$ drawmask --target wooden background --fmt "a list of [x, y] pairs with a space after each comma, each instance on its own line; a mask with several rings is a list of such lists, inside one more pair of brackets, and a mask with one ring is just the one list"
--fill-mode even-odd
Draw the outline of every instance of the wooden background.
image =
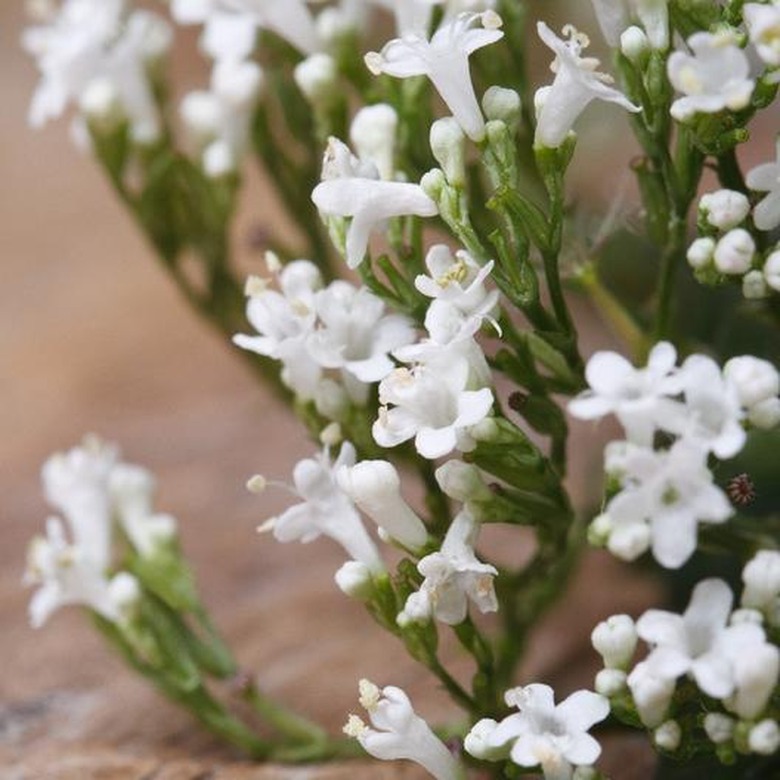
[[[260, 779], [413, 778], [421, 775], [401, 765], [354, 764], [325, 768], [257, 768], [222, 748], [109, 655], [82, 615], [75, 610], [59, 612], [42, 631], [30, 630], [26, 617], [28, 594], [21, 586], [26, 541], [42, 528], [47, 510], [40, 495], [38, 471], [49, 452], [69, 447], [90, 431], [120, 443], [128, 460], [149, 466], [160, 478], [159, 507], [178, 516], [185, 548], [198, 573], [204, 598], [245, 666], [257, 672], [264, 688], [337, 731], [355, 705], [358, 678], [406, 687], [422, 714], [434, 719], [447, 717], [447, 704], [432, 680], [335, 589], [331, 578], [343, 555], [328, 543], [282, 546], [254, 534], [254, 525], [284, 506], [284, 497], [248, 495], [244, 479], [256, 471], [287, 480], [294, 462], [312, 449], [290, 414], [259, 388], [227, 345], [197, 321], [169, 285], [93, 165], [68, 142], [66, 121], [34, 133], [25, 126], [25, 113], [36, 75], [16, 46], [22, 18], [15, 2], [0, 6], [0, 259], [3, 283], [0, 287], [0, 474], [2, 478], [0, 566], [1, 657], [0, 680], [0, 777], [4, 780], [119, 778], [131, 780]], [[596, 661], [586, 638], [594, 622], [623, 609], [637, 614], [651, 598], [652, 588], [606, 556], [587, 557], [565, 606], [556, 608], [535, 637], [519, 683], [540, 680], [556, 683], [560, 694], [591, 683]], [[253, 224], [281, 219], [259, 181], [251, 179], [237, 230], [239, 240]], [[647, 757], [633, 742], [610, 745], [606, 759], [618, 778], [649, 776]], [[599, 492], [598, 457], [574, 470], [573, 489], [579, 498]], [[187, 55], [176, 63], [183, 81], [194, 84], [203, 78], [202, 69]], [[577, 426], [575, 444], [594, 447], [592, 428]], [[608, 343], [605, 333], [590, 327], [589, 347]], [[448, 651], [461, 673], [469, 670]], [[518, 557], [527, 550], [517, 541]]]

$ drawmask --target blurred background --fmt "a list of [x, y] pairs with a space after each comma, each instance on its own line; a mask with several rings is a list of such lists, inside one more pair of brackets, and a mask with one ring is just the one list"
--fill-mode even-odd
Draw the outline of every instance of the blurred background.
[[[243, 765], [111, 657], [80, 612], [64, 610], [36, 633], [28, 626], [22, 578], [27, 540], [42, 529], [47, 510], [40, 493], [39, 468], [49, 453], [75, 445], [87, 431], [120, 444], [126, 459], [148, 467], [159, 476], [159, 508], [178, 517], [184, 546], [199, 576], [204, 599], [244, 665], [260, 675], [261, 687], [337, 730], [356, 701], [356, 681], [363, 676], [406, 688], [427, 718], [446, 718], [448, 708], [430, 678], [334, 588], [332, 577], [343, 554], [327, 544], [279, 546], [254, 532], [255, 525], [285, 506], [285, 496], [250, 496], [243, 485], [253, 472], [287, 480], [293, 464], [313, 449], [290, 413], [259, 386], [228, 345], [202, 324], [180, 299], [92, 161], [70, 143], [67, 119], [34, 133], [26, 124], [27, 105], [38, 77], [17, 43], [23, 24], [22, 3], [8, 0], [0, 5], [0, 174], [2, 178], [0, 217], [0, 397], [1, 473], [0, 617], [3, 627], [0, 678], [0, 778], [194, 778], [212, 770], [215, 777], [336, 778], [351, 770], [261, 770]], [[638, 614], [653, 599], [654, 585], [600, 553], [587, 555], [566, 602], [553, 610], [533, 641], [522, 679], [555, 682], [561, 696], [573, 688], [590, 685], [596, 664], [587, 639], [591, 627], [602, 617], [622, 610]], [[610, 108], [600, 124], [590, 123], [574, 176], [574, 191], [605, 205], [631, 187], [623, 172], [632, 152], [623, 118]], [[234, 235], [248, 269], [262, 261], [245, 240], [255, 226], [284, 220], [257, 173], [250, 170]], [[590, 426], [577, 425], [572, 447], [592, 454], [589, 462], [575, 463], [571, 489], [582, 504], [600, 493], [598, 442]], [[181, 90], [205, 83], [208, 71], [195, 50], [194, 35], [184, 35], [171, 67]], [[621, 768], [616, 777], [649, 777], [647, 758], [631, 744], [611, 745], [607, 763]], [[584, 303], [578, 305], [587, 350], [614, 344]], [[417, 776], [386, 766], [359, 769], [360, 778]], [[545, 18], [560, 21], [566, 13], [563, 2], [538, 2]], [[578, 2], [577, 16], [596, 37], [588, 3]]]

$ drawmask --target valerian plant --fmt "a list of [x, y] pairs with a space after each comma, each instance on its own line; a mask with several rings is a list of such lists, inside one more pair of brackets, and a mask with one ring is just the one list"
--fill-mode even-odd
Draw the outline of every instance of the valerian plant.
[[[175, 519], [154, 509], [152, 476], [94, 437], [45, 463], [45, 496], [56, 513], [30, 548], [31, 622], [40, 627], [59, 606], [79, 603], [129, 664], [213, 731], [256, 758], [298, 762], [358, 755], [415, 761], [437, 780], [541, 773], [550, 780], [597, 778], [602, 725], [644, 731], [660, 753], [692, 768], [703, 756], [733, 768], [733, 776], [759, 776], [780, 750], [780, 544], [776, 490], [758, 502], [747, 464], [763, 448], [776, 463], [780, 378], [774, 364], [780, 315], [780, 165], [775, 148], [758, 139], [752, 157], [764, 161], [743, 172], [738, 153], [756, 117], [771, 117], [780, 78], [780, 1], [592, 0], [611, 63], [589, 55], [589, 37], [569, 23], [558, 30], [533, 16], [545, 7], [516, 0], [171, 0], [159, 13], [135, 7], [130, 0], [54, 0], [30, 3], [35, 19], [22, 38], [42, 74], [29, 113], [35, 127], [69, 111], [76, 141], [98, 164], [185, 297], [291, 406], [318, 444], [292, 471], [291, 506], [259, 527], [284, 543], [330, 537], [346, 554], [334, 582], [437, 679], [453, 698], [453, 722], [436, 734], [400, 688], [359, 681], [359, 700], [369, 722], [353, 713], [339, 739], [263, 694], [259, 680], [246, 680], [241, 692], [274, 736], [261, 738], [247, 719], [213, 695], [212, 682], [235, 678], [239, 665], [213, 626], [179, 546]], [[709, 573], [685, 593], [680, 610], [604, 617], [591, 636], [604, 665], [590, 690], [561, 699], [546, 684], [517, 678], [527, 636], [553, 600], [562, 596], [577, 555], [587, 542], [665, 572], [693, 568], [707, 553], [727, 551], [742, 570], [742, 584]], [[596, 234], [567, 199], [567, 169], [580, 150], [575, 129], [583, 111], [629, 121], [639, 150], [633, 161], [643, 226], [603, 218]], [[258, 161], [298, 230], [293, 236], [265, 231], [267, 276], [239, 277], [229, 232], [250, 157]], [[568, 415], [585, 421], [614, 416], [624, 432], [604, 452], [605, 490], [600, 512], [575, 511], [566, 489]], [[210, 82], [176, 103], [165, 65], [177, 25], [195, 25], [212, 68]], [[630, 352], [582, 354], [566, 288], [588, 294]], [[524, 566], [499, 565], [480, 549], [480, 530], [489, 523], [531, 528], [536, 552]], [[470, 684], [456, 678], [439, 656], [439, 634], [452, 632], [474, 663]], [[637, 247], [647, 256], [639, 305], [605, 262], [618, 251], [623, 275], [634, 273]], [[537, 34], [551, 69], [549, 78], [533, 86], [526, 68], [528, 42]], [[692, 320], [713, 303], [729, 339]], [[256, 474], [247, 487], [259, 497], [278, 484]], [[183, 262], [194, 255], [203, 279], [195, 285]]]

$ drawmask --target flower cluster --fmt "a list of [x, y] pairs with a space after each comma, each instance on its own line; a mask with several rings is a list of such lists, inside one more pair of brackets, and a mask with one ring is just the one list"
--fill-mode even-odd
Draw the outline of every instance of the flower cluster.
[[[619, 706], [624, 706], [628, 694], [643, 724], [653, 731], [656, 745], [672, 753], [693, 735], [683, 733], [683, 729], [701, 729], [721, 752], [771, 754], [780, 746], [777, 723], [770, 712], [769, 705], [780, 675], [780, 650], [769, 641], [762, 622], [767, 620], [765, 611], [778, 594], [777, 553], [761, 551], [744, 569], [745, 588], [740, 609], [733, 610], [733, 595], [726, 582], [714, 578], [701, 581], [694, 589], [689, 605], [682, 615], [660, 610], [649, 610], [635, 623], [626, 615], [613, 616], [595, 628], [592, 637], [593, 645], [603, 658], [605, 667], [596, 677], [596, 688]], [[692, 685], [719, 705], [703, 707], [695, 722], [678, 720], [685, 708], [686, 685]], [[650, 651], [646, 658], [630, 668], [639, 638], [649, 645]]]
[[120, 529], [140, 556], [152, 558], [176, 537], [176, 522], [170, 515], [155, 513], [152, 507], [154, 481], [150, 473], [141, 467], [121, 462], [116, 448], [90, 436], [81, 446], [50, 456], [41, 471], [46, 501], [61, 515], [48, 518], [45, 536], [36, 537], [31, 543], [25, 580], [28, 584], [40, 586], [30, 604], [30, 615], [33, 626], [41, 626], [56, 609], [66, 604], [79, 604], [87, 606], [109, 620], [118, 622], [127, 619], [139, 594], [139, 584], [133, 575], [125, 571], [111, 573], [114, 567], [113, 549], [116, 530]]
[[[591, 539], [606, 545], [614, 555], [632, 561], [651, 548], [656, 561], [668, 568], [679, 568], [696, 550], [698, 524], [723, 523], [734, 513], [727, 496], [715, 483], [707, 461], [711, 455], [724, 460], [736, 456], [747, 440], [743, 422], [769, 429], [780, 421], [779, 376], [772, 364], [749, 355], [731, 359], [722, 371], [713, 360], [703, 355], [691, 355], [676, 369], [676, 352], [672, 345], [662, 341], [651, 350], [646, 368], [636, 370], [624, 357], [612, 352], [597, 352], [586, 365], [586, 376], [590, 389], [569, 404], [570, 414], [581, 419], [597, 419], [611, 413], [622, 423], [627, 439], [610, 443], [605, 454], [605, 466], [614, 488], [602, 514], [591, 524]], [[659, 435], [671, 445], [655, 447]]]

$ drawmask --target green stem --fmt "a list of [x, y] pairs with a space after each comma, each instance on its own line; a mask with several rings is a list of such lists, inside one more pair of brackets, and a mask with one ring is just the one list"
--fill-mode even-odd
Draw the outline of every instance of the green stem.
[[311, 750], [321, 750], [328, 741], [327, 733], [316, 724], [288, 710], [265, 696], [258, 690], [256, 685], [251, 684], [242, 696], [261, 717], [266, 722], [292, 741], [308, 743]]
[[661, 259], [661, 269], [659, 279], [657, 297], [657, 314], [653, 337], [656, 341], [671, 338], [673, 325], [672, 321], [673, 311], [674, 291], [677, 271], [684, 257], [685, 252], [686, 224], [684, 217], [673, 216], [669, 228], [669, 238]]

